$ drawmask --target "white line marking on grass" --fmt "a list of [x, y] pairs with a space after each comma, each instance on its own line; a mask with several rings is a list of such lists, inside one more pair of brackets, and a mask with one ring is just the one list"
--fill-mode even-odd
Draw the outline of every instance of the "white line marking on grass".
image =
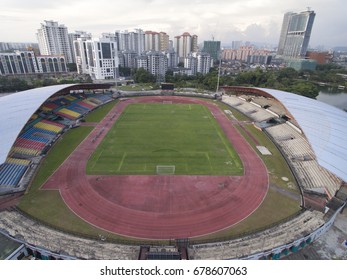
[[100, 157], [104, 150], [105, 149], [101, 149], [101, 151], [97, 158], [94, 162], [94, 163], [91, 168], [91, 171], [94, 170], [95, 166], [99, 160]]
[[209, 156], [210, 155], [206, 152], [204, 153], [209, 163], [211, 172], [213, 171], [213, 169]]
[[120, 171], [122, 166], [127, 153], [125, 152], [124, 151], [122, 159], [117, 170], [119, 172]]

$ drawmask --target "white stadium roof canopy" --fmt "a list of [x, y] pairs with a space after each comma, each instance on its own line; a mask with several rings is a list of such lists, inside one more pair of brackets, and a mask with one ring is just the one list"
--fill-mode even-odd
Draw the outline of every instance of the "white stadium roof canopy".
[[50, 97], [61, 90], [74, 86], [73, 84], [65, 85], [57, 85], [32, 89], [4, 96], [0, 98], [0, 131], [1, 135], [0, 140], [0, 164], [4, 163], [10, 150], [19, 134], [30, 118], [41, 105]]
[[295, 119], [307, 138], [316, 155], [319, 164], [347, 183], [347, 113], [337, 108], [322, 102], [302, 96], [287, 92], [272, 89], [258, 88], [258, 89], [271, 95], [283, 104]]
[[[258, 88], [258, 89], [271, 95], [283, 104], [286, 108], [297, 121], [311, 145], [317, 157], [319, 164], [327, 169], [346, 182], [347, 182], [347, 113], [341, 110], [322, 102], [287, 92], [270, 89]], [[76, 85], [58, 85], [33, 89], [5, 96], [0, 98], [0, 164], [4, 163], [11, 148], [22, 129], [28, 121], [33, 113], [51, 96], [60, 91], [69, 88], [76, 89]]]

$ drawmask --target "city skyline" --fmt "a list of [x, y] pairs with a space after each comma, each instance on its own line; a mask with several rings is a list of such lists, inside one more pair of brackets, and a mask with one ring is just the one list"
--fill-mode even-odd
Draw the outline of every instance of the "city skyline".
[[290, 11], [299, 12], [305, 10], [308, 5], [317, 14], [311, 36], [310, 44], [311, 48], [322, 44], [327, 47], [346, 46], [347, 31], [343, 29], [347, 22], [341, 8], [343, 4], [342, 0], [332, 0], [328, 5], [322, 0], [310, 0], [306, 2], [295, 0], [288, 5], [279, 1], [244, 0], [226, 1], [197, 0], [188, 2], [180, 0], [173, 2], [165, 0], [137, 0], [126, 2], [100, 0], [96, 2], [89, 0], [75, 0], [71, 1], [63, 0], [58, 2], [35, 0], [29, 2], [22, 0], [0, 0], [2, 10], [0, 14], [0, 41], [23, 42], [37, 42], [36, 35], [41, 23], [45, 20], [53, 20], [65, 25], [70, 33], [80, 30], [92, 33], [94, 37], [98, 37], [104, 32], [114, 32], [118, 30], [132, 30], [139, 27], [144, 30], [163, 31], [169, 34], [171, 40], [176, 36], [187, 32], [198, 35], [199, 43], [213, 38], [222, 42], [223, 45], [231, 45], [231, 41], [238, 40], [267, 43], [277, 45], [284, 13]]

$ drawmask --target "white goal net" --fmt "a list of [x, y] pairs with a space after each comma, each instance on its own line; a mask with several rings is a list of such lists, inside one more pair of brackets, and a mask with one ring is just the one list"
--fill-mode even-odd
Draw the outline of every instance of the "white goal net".
[[175, 174], [175, 165], [157, 165], [156, 168], [156, 173], [159, 175], [171, 175]]

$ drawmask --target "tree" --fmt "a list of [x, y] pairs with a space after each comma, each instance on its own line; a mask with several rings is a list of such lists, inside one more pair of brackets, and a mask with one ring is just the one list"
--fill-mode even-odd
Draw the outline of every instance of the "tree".
[[69, 72], [77, 72], [77, 67], [76, 63], [67, 63], [67, 67]]
[[156, 77], [147, 71], [143, 68], [140, 68], [135, 72], [134, 77], [135, 82], [140, 83], [154, 83], [156, 81]]
[[281, 69], [278, 74], [278, 78], [281, 82], [282, 80], [283, 79], [288, 79], [290, 80], [297, 79], [299, 74], [294, 68], [289, 67], [287, 68]]
[[290, 87], [290, 91], [297, 94], [311, 98], [315, 99], [318, 96], [319, 92], [318, 88], [313, 84], [309, 82], [304, 81], [301, 81], [297, 82], [293, 85]]
[[119, 66], [119, 72], [120, 76], [125, 77], [129, 77], [131, 74], [132, 69], [128, 67], [125, 67]]

